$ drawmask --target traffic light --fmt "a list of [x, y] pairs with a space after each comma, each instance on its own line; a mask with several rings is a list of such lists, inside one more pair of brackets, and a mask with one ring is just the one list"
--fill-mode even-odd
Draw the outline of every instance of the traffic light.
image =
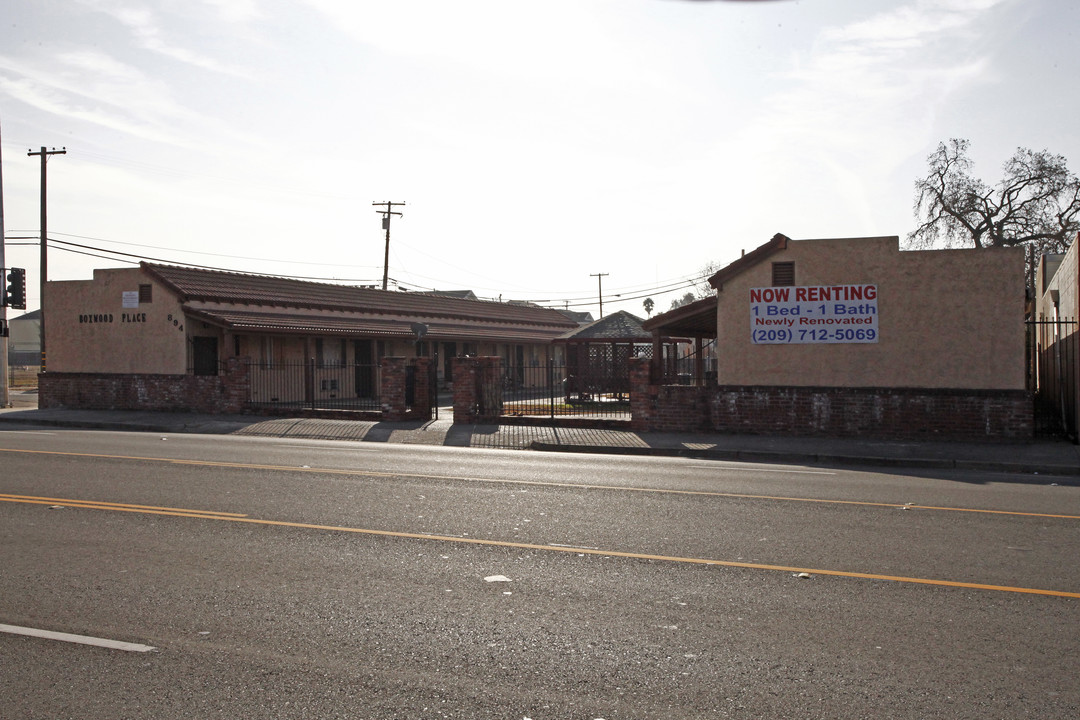
[[26, 309], [26, 303], [25, 268], [8, 268], [6, 276], [6, 285], [4, 291], [4, 305], [17, 309]]

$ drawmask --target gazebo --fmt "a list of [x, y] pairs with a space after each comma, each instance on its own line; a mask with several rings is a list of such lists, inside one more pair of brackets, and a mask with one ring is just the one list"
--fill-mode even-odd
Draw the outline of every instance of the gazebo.
[[667, 336], [658, 339], [643, 328], [643, 320], [625, 311], [620, 311], [563, 334], [552, 342], [565, 345], [566, 369], [565, 395], [568, 401], [575, 399], [581, 400], [596, 399], [601, 395], [621, 397], [630, 392], [629, 361], [632, 357], [676, 356], [675, 347], [679, 342], [686, 343], [687, 339]]

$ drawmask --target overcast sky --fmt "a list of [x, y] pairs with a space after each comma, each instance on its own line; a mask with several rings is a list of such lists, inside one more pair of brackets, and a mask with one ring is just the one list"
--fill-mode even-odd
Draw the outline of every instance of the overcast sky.
[[405, 202], [392, 226], [389, 276], [395, 288], [473, 289], [480, 297], [529, 300], [597, 313], [598, 277], [603, 276], [604, 314], [621, 309], [645, 317], [641, 300], [650, 294], [663, 311], [709, 263], [726, 264], [780, 232], [794, 238], [906, 235], [913, 227], [913, 184], [938, 142], [954, 137], [970, 138], [978, 175], [992, 184], [1016, 146], [1052, 150], [1080, 170], [1080, 4], [1074, 0], [793, 0], [726, 2], [657, 0], [6, 0], [0, 13], [0, 118], [8, 266], [27, 267], [30, 310], [38, 305], [38, 249], [15, 238], [38, 234], [40, 161], [27, 150], [67, 147], [48, 162], [49, 237], [94, 249], [54, 245], [49, 253], [49, 280], [90, 278], [94, 268], [127, 266], [113, 251], [159, 260], [251, 272], [381, 284], [384, 234], [373, 201]]

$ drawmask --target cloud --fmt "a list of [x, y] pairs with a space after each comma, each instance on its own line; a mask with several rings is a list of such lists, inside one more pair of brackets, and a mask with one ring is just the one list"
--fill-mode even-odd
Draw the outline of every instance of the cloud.
[[[176, 61], [208, 71], [243, 78], [252, 78], [252, 73], [241, 67], [224, 63], [210, 56], [172, 42], [168, 38], [169, 33], [163, 29], [167, 24], [160, 21], [158, 14], [145, 5], [134, 4], [126, 0], [79, 0], [83, 5], [113, 18], [130, 32], [138, 47], [161, 55]], [[216, 16], [231, 22], [245, 22], [258, 16], [255, 6], [249, 1], [232, 3], [228, 0], [203, 0], [205, 4], [215, 11]], [[187, 6], [190, 10], [198, 6]]]

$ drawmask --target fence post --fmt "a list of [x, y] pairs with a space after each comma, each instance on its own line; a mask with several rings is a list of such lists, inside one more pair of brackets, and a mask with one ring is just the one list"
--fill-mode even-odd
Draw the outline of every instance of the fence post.
[[550, 360], [547, 362], [549, 394], [549, 400], [550, 418], [554, 421], [555, 413], [555, 390], [554, 386], [555, 382], [554, 365]]
[[476, 422], [478, 399], [478, 374], [479, 363], [475, 357], [454, 357], [452, 361], [453, 418], [455, 423], [471, 424]]
[[315, 408], [314, 376], [315, 362], [315, 358], [309, 358], [305, 364], [304, 388], [305, 396], [304, 401], [311, 409]]

